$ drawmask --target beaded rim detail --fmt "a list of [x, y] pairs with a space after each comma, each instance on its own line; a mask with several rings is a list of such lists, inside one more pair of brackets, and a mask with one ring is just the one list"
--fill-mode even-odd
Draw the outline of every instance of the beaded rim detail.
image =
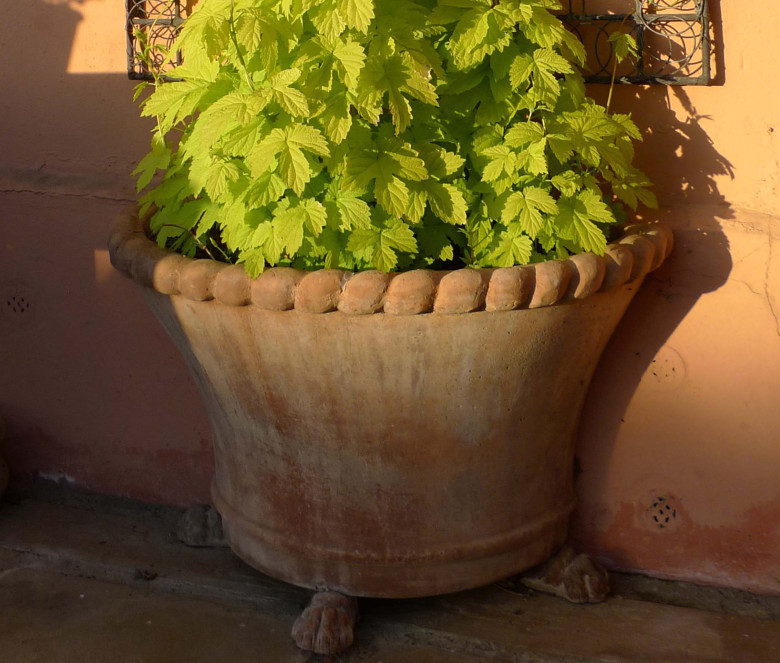
[[589, 253], [575, 255], [566, 260], [554, 260], [524, 266], [440, 271], [422, 269], [396, 273], [373, 271], [357, 272], [329, 269], [306, 271], [285, 267], [269, 268], [253, 280], [240, 265], [231, 265], [208, 259], [193, 259], [160, 247], [150, 238], [134, 207], [121, 213], [113, 226], [108, 243], [111, 261], [115, 268], [141, 285], [166, 295], [178, 295], [193, 301], [217, 301], [228, 306], [256, 306], [265, 310], [295, 310], [316, 313], [338, 311], [350, 315], [374, 314], [407, 315], [427, 313], [449, 314], [482, 311], [502, 311], [550, 306], [562, 302], [583, 299], [598, 292], [604, 292], [641, 278], [661, 265], [673, 248], [673, 233], [666, 225], [656, 223], [628, 226], [619, 241], [608, 245], [604, 257]]

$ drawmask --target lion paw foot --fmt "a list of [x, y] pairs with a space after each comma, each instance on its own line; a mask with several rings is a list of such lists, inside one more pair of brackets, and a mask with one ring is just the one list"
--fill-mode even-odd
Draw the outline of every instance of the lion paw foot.
[[354, 642], [354, 627], [357, 617], [357, 599], [334, 592], [321, 592], [314, 595], [310, 603], [296, 621], [292, 630], [292, 637], [299, 648], [319, 654], [334, 654], [344, 651]]
[[224, 537], [221, 517], [217, 510], [211, 505], [199, 505], [188, 508], [179, 519], [176, 535], [181, 542], [191, 547], [218, 547], [227, 545]]
[[609, 593], [609, 577], [607, 571], [597, 562], [586, 554], [577, 554], [568, 544], [542, 566], [521, 576], [521, 583], [540, 592], [550, 593], [575, 603], [596, 603], [605, 600]]

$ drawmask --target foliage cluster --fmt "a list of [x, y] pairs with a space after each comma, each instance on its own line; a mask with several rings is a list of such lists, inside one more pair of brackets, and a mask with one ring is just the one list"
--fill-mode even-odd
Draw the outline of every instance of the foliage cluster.
[[655, 204], [646, 177], [632, 165], [634, 141], [641, 137], [628, 115], [612, 114], [586, 97], [579, 67], [586, 57], [582, 45], [551, 12], [556, 0], [201, 0], [172, 47], [183, 55], [183, 64], [169, 72], [174, 82], [160, 82], [143, 104], [143, 115], [157, 117], [151, 151], [136, 169], [143, 208], [157, 207], [151, 222], [159, 243], [193, 255], [200, 249], [227, 261], [242, 263], [253, 276], [269, 265], [286, 264], [305, 269], [329, 268], [394, 270], [461, 265], [508, 266], [584, 251], [603, 252], [609, 227], [621, 218], [621, 205]]

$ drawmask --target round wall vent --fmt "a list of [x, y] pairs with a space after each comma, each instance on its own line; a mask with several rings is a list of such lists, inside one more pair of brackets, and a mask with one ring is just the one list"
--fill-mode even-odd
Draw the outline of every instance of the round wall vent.
[[662, 529], [668, 529], [672, 527], [676, 524], [677, 515], [677, 508], [674, 499], [664, 495], [656, 495], [653, 499], [649, 511], [649, 515], [653, 526]]

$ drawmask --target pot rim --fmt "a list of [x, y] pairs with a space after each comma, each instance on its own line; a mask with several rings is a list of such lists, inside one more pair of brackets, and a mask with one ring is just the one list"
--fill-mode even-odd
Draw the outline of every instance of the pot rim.
[[506, 311], [528, 308], [539, 308], [586, 298], [640, 279], [661, 265], [672, 250], [673, 235], [668, 226], [658, 222], [627, 226], [623, 237], [607, 246], [604, 256], [587, 253], [575, 255], [566, 260], [553, 260], [522, 266], [491, 268], [462, 268], [455, 270], [416, 270], [386, 273], [374, 270], [355, 272], [337, 269], [306, 271], [288, 267], [271, 267], [252, 280], [241, 265], [232, 265], [209, 259], [193, 259], [160, 247], [148, 237], [144, 221], [133, 206], [121, 212], [112, 228], [108, 242], [111, 261], [115, 268], [141, 285], [166, 295], [180, 295], [191, 301], [217, 301], [228, 306], [255, 306], [265, 310], [295, 310], [312, 313], [340, 312], [352, 315], [383, 313], [394, 315], [470, 313], [480, 311]]

